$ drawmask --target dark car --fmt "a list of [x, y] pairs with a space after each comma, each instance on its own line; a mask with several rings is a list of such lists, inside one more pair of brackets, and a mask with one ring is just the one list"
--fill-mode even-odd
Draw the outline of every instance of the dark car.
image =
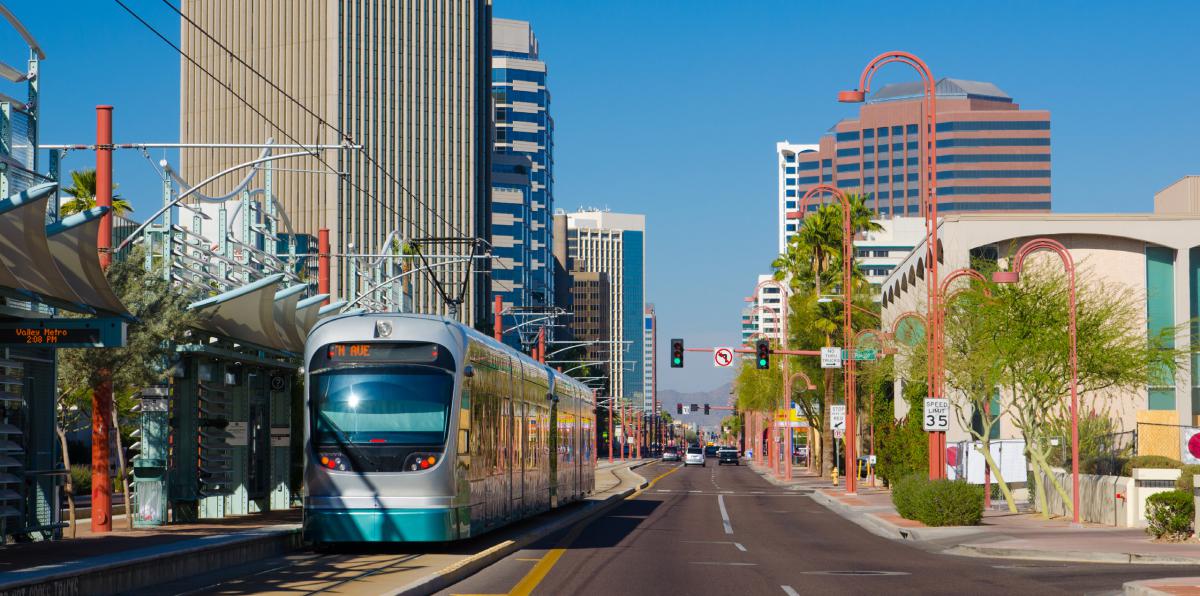
[[668, 447], [663, 451], [662, 456], [662, 461], [680, 461], [680, 455], [677, 449], [672, 447]]
[[730, 448], [721, 448], [718, 452], [717, 456], [718, 458], [718, 465], [723, 465], [729, 463], [736, 465], [740, 465], [739, 455], [736, 449]]
[[715, 458], [720, 448], [719, 446], [709, 445], [704, 448], [704, 454], [706, 458]]

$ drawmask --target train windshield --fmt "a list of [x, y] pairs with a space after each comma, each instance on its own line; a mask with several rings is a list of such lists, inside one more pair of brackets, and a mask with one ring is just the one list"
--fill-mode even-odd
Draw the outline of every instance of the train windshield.
[[449, 415], [454, 379], [450, 371], [429, 366], [397, 365], [328, 370], [313, 376], [315, 435], [317, 444], [329, 445], [344, 444], [422, 445], [444, 444]]

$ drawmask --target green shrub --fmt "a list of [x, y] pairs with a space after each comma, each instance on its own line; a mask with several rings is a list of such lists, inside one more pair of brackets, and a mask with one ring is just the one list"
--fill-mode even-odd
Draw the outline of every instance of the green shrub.
[[1153, 494], [1147, 500], [1146, 515], [1148, 523], [1147, 532], [1156, 538], [1185, 539], [1192, 534], [1194, 511], [1193, 494], [1180, 490]]
[[1192, 494], [1194, 488], [1193, 481], [1193, 476], [1200, 473], [1200, 465], [1193, 465], [1183, 465], [1181, 469], [1181, 474], [1180, 478], [1176, 480], [1176, 488]]
[[960, 480], [935, 480], [927, 483], [918, 512], [920, 521], [928, 526], [961, 526], [978, 525], [982, 517], [983, 505], [983, 488]]
[[918, 519], [919, 506], [924, 497], [923, 493], [929, 482], [925, 475], [915, 473], [904, 477], [894, 484], [892, 488], [892, 501], [899, 515], [907, 519]]
[[1155, 455], [1146, 455], [1142, 456], [1136, 456], [1128, 460], [1122, 467], [1122, 476], [1131, 476], [1133, 468], [1177, 469], [1184, 465], [1179, 461], [1168, 457]]
[[71, 482], [73, 486], [73, 494], [77, 496], [90, 494], [91, 490], [91, 467], [83, 465], [71, 465], [70, 472]]

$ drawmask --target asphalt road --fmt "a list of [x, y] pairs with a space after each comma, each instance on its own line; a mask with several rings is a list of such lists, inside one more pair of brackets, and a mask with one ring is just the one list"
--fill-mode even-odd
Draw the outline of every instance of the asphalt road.
[[657, 481], [645, 491], [596, 520], [559, 533], [509, 557], [446, 590], [442, 594], [530, 594], [557, 595], [670, 594], [738, 595], [821, 594], [1118, 594], [1124, 581], [1169, 576], [1200, 575], [1198, 567], [1078, 564], [966, 558], [932, 553], [871, 534], [800, 493], [773, 486], [746, 467], [717, 467], [711, 459], [705, 468], [676, 469], [677, 464], [656, 464], [639, 469], [641, 475]]

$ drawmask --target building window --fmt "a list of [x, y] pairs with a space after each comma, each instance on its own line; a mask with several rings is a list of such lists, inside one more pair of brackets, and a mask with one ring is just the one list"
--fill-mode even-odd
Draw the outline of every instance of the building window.
[[844, 157], [859, 156], [859, 148], [855, 147], [850, 148], [838, 149], [836, 154], [838, 158]]
[[938, 132], [969, 131], [1012, 130], [1050, 130], [1050, 121], [1021, 121], [1013, 120], [1011, 121], [965, 121], [939, 122], [936, 128]]
[[785, 154], [785, 162], [788, 163], [793, 163], [797, 160], [795, 154]]
[[937, 148], [964, 147], [1025, 146], [1050, 146], [1050, 138], [964, 138], [962, 139], [939, 139], [937, 142]]
[[785, 174], [789, 175], [793, 175], [796, 174], [796, 167], [792, 166], [790, 166], [785, 168]]
[[853, 130], [852, 131], [838, 132], [836, 135], [836, 140], [839, 142], [852, 141], [856, 141], [860, 139], [859, 131]]

